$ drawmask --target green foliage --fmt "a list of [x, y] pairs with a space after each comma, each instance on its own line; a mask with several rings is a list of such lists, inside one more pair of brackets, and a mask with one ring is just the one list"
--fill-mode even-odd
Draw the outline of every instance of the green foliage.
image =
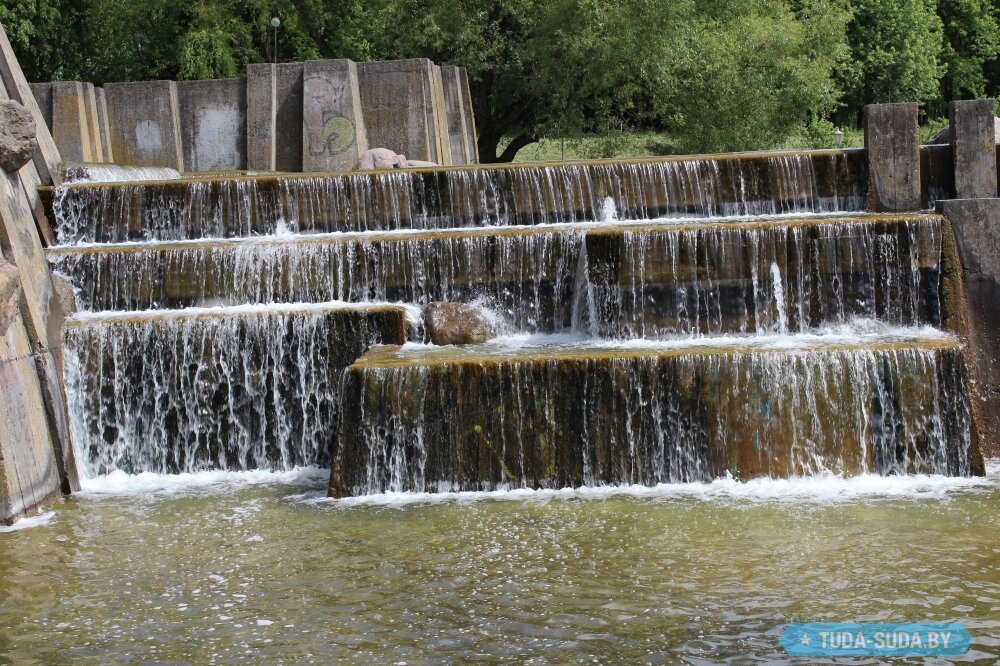
[[942, 60], [947, 70], [941, 80], [941, 100], [946, 101], [955, 99], [976, 98], [986, 95], [988, 78], [987, 65], [1000, 57], [1000, 26], [997, 21], [1000, 11], [987, 0], [938, 0], [938, 11], [943, 23], [945, 40], [943, 45]]

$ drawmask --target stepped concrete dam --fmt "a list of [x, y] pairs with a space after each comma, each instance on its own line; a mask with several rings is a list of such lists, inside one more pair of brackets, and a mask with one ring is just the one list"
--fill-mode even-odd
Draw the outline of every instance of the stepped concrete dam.
[[[34, 121], [36, 148], [0, 182], [0, 382], [0, 603], [0, 658], [25, 663], [241, 662], [636, 661], [787, 659], [776, 637], [794, 620], [963, 622], [973, 636], [968, 659], [997, 660], [1000, 485], [1000, 200], [993, 100], [953, 101], [949, 144], [919, 145], [916, 104], [872, 104], [865, 112], [865, 148], [479, 166], [466, 71], [420, 59], [358, 64], [347, 60], [250, 66], [245, 78], [203, 82], [27, 83], [0, 29], [0, 100]], [[427, 166], [362, 170], [369, 148], [381, 147]]]

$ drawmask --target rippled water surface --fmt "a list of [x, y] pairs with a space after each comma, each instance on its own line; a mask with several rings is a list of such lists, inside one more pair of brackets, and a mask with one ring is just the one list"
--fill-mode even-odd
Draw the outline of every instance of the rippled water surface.
[[1000, 469], [992, 463], [988, 480], [924, 478], [734, 482], [641, 489], [502, 493], [440, 497], [389, 496], [341, 502], [324, 500], [325, 472], [223, 474], [174, 477], [112, 477], [88, 482], [88, 490], [22, 530], [0, 532], [0, 661], [20, 663], [443, 663], [703, 663], [784, 660], [777, 636], [789, 621], [963, 621], [977, 639], [966, 659], [994, 661], [1000, 657]]

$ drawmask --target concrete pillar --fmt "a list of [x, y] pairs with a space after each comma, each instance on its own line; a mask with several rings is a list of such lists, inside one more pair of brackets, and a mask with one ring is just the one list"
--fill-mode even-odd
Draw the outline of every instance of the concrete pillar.
[[869, 172], [869, 210], [876, 212], [892, 212], [913, 211], [921, 209], [920, 175], [919, 168], [920, 163], [917, 104], [912, 103], [866, 105], [864, 111], [864, 130]]
[[465, 102], [461, 87], [462, 83], [459, 68], [452, 66], [444, 66], [440, 67], [444, 89], [445, 106], [448, 123], [448, 135], [452, 165], [463, 165], [470, 164], [471, 150], [468, 144], [469, 134], [465, 125], [467, 116], [464, 107]]
[[107, 83], [104, 89], [107, 102], [112, 151], [117, 163], [134, 166], [168, 167], [183, 171], [183, 156], [179, 118], [179, 106], [176, 83], [172, 81], [147, 81], [149, 82]]
[[111, 148], [110, 133], [107, 104], [105, 92], [103, 88], [96, 88], [95, 93], [97, 104], [98, 131], [105, 160], [108, 163], [114, 163], [115, 161], [113, 152]]
[[994, 104], [992, 99], [981, 99], [951, 102], [949, 108], [955, 175], [956, 198], [961, 199], [992, 198], [997, 196], [998, 190], [996, 156], [996, 132], [994, 118]]
[[468, 136], [467, 142], [470, 147], [469, 160], [468, 164], [479, 164], [478, 143], [478, 138], [475, 121], [475, 116], [471, 96], [471, 91], [467, 71], [465, 67], [460, 67], [459, 70], [461, 91], [463, 98], [463, 107], [466, 115], [465, 126]]
[[302, 170], [302, 148], [303, 66], [300, 62], [283, 64], [256, 64], [247, 66], [247, 168], [251, 170], [297, 172]]
[[351, 171], [368, 148], [367, 133], [362, 113], [356, 63], [347, 59], [311, 61], [304, 63], [303, 85], [302, 132], [302, 171], [306, 172]]
[[99, 120], [95, 86], [90, 83], [83, 83], [85, 119], [85, 124], [87, 132], [88, 140], [94, 162], [101, 163], [107, 162], [104, 152], [100, 134], [100, 122]]
[[95, 156], [92, 149], [89, 130], [87, 126], [86, 102], [83, 86], [80, 82], [65, 81], [52, 83], [52, 121], [51, 126], [52, 136], [64, 160], [78, 162], [95, 162]]
[[949, 219], [954, 230], [961, 263], [968, 309], [968, 341], [970, 345], [969, 361], [971, 374], [977, 384], [971, 394], [980, 399], [980, 434], [984, 457], [1000, 456], [1000, 199], [978, 199], [950, 200], [939, 202], [937, 209]]
[[228, 170], [242, 170], [247, 168], [247, 134], [246, 101], [247, 87], [242, 79], [226, 79], [222, 80], [177, 82], [180, 113], [180, 123], [185, 172], [193, 172]]
[[428, 58], [359, 63], [357, 64], [364, 120], [370, 146], [390, 149], [411, 159], [433, 162], [444, 165], [448, 164], [450, 151], [444, 149], [447, 124], [441, 120], [444, 116], [443, 91], [435, 65]]
[[51, 131], [52, 117], [52, 83], [31, 83], [29, 86], [47, 126]]

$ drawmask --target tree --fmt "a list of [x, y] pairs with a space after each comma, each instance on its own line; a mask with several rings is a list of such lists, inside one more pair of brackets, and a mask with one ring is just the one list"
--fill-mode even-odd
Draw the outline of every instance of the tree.
[[935, 0], [853, 0], [854, 16], [848, 27], [848, 35], [852, 56], [851, 60], [842, 63], [838, 70], [839, 81], [845, 92], [845, 105], [849, 111], [859, 114], [865, 104], [898, 101], [934, 102], [939, 94], [939, 80], [946, 70], [943, 61], [943, 25], [937, 13]]
[[[943, 24], [944, 41], [942, 59], [946, 69], [940, 83], [940, 97], [942, 101], [982, 97], [990, 92], [987, 88], [989, 73], [986, 68], [1000, 57], [1000, 26], [997, 18], [1000, 11], [986, 0], [938, 0], [938, 12]], [[947, 110], [941, 107], [938, 112], [944, 114]]]

